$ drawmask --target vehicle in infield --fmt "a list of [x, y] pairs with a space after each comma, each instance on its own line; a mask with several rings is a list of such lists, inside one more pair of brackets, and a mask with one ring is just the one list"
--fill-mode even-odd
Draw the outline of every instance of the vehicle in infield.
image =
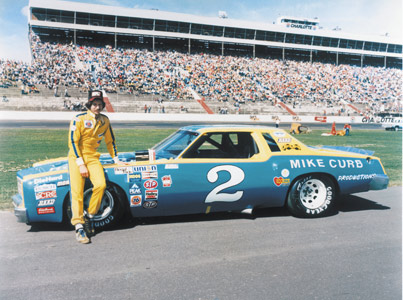
[[[379, 158], [374, 156], [372, 151], [354, 148], [333, 146], [313, 147], [307, 146], [282, 129], [262, 126], [232, 125], [194, 125], [181, 128], [149, 150], [120, 153], [119, 158], [127, 165], [116, 165], [108, 154], [102, 154], [100, 158], [104, 168], [107, 185], [99, 212], [95, 217], [95, 225], [99, 230], [118, 224], [126, 212], [135, 218], [221, 212], [225, 211], [253, 213], [254, 209], [285, 206], [291, 214], [297, 217], [320, 217], [328, 215], [335, 209], [335, 203], [340, 195], [387, 188], [389, 179]], [[18, 194], [13, 197], [16, 215], [19, 221], [31, 224], [37, 222], [69, 222], [71, 215], [70, 185], [67, 158], [59, 158], [35, 163], [33, 167], [17, 171]], [[84, 191], [84, 207], [88, 206], [88, 202], [92, 192], [91, 182], [87, 181]]]

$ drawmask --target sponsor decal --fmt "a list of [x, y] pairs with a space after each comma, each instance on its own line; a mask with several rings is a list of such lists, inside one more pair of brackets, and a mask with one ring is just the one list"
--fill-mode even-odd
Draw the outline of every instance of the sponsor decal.
[[154, 189], [158, 187], [158, 182], [155, 180], [151, 179], [146, 181], [143, 183], [144, 188], [149, 189]]
[[128, 182], [137, 182], [141, 181], [142, 178], [141, 173], [135, 172], [137, 173], [131, 174], [127, 174], [127, 178]]
[[149, 172], [153, 171], [157, 171], [157, 166], [155, 165], [149, 165], [147, 166], [134, 166], [133, 169], [134, 172], [142, 172], [146, 171]]
[[284, 151], [291, 150], [301, 150], [301, 149], [300, 145], [296, 144], [286, 144], [282, 146], [282, 150]]
[[57, 186], [59, 187], [62, 186], [66, 186], [70, 184], [69, 181], [70, 180], [63, 180], [65, 181], [61, 181], [57, 182]]
[[37, 204], [38, 207], [43, 206], [50, 206], [54, 204], [56, 199], [47, 199], [43, 200], [39, 200]]
[[74, 125], [73, 124], [70, 128], [70, 131], [75, 131], [76, 130], [76, 126]]
[[145, 193], [145, 200], [154, 200], [158, 199], [158, 190], [146, 190]]
[[281, 171], [281, 175], [284, 177], [288, 177], [290, 173], [288, 169], [284, 169]]
[[142, 172], [142, 177], [143, 179], [147, 179], [158, 178], [158, 172], [154, 171], [150, 172], [146, 171], [147, 172]]
[[58, 197], [57, 196], [56, 190], [51, 190], [49, 191], [45, 191], [36, 193], [35, 196], [36, 200], [47, 199], [54, 198]]
[[43, 185], [36, 186], [35, 185], [34, 190], [36, 193], [41, 192], [47, 191], [50, 190], [56, 190], [56, 185], [54, 184], [45, 184]]
[[374, 174], [367, 174], [349, 175], [344, 175], [338, 176], [338, 181], [342, 181], [349, 180], [347, 181], [354, 180], [366, 180], [374, 178], [376, 176], [375, 172]]
[[273, 180], [275, 185], [279, 187], [280, 186], [285, 186], [290, 184], [290, 179], [281, 177], [274, 177]]
[[161, 180], [163, 184], [163, 187], [171, 187], [172, 183], [171, 175], [166, 175], [162, 177]]
[[361, 160], [345, 159], [330, 159], [327, 161], [322, 160], [324, 159], [297, 159], [295, 160], [290, 160], [290, 166], [292, 169], [297, 168], [323, 168], [327, 167], [334, 168], [342, 168], [340, 169], [349, 168], [363, 168], [363, 164]]
[[291, 143], [292, 139], [290, 138], [278, 138], [277, 142], [280, 143]]
[[132, 187], [131, 185], [131, 189], [135, 189], [140, 188], [136, 183], [133, 183]]
[[94, 127], [94, 125], [92, 121], [93, 120], [84, 120], [84, 126], [85, 128], [89, 128], [90, 129]]
[[141, 193], [141, 189], [139, 188], [133, 188], [135, 189], [130, 189], [129, 191], [130, 195], [142, 194]]
[[143, 208], [148, 209], [156, 208], [158, 204], [158, 202], [154, 200], [150, 200], [152, 201], [144, 201], [143, 206], [142, 204]]
[[135, 196], [131, 196], [130, 202], [130, 206], [132, 207], [141, 206], [142, 200], [142, 196], [140, 195], [133, 195]]
[[55, 207], [52, 206], [50, 207], [37, 208], [37, 213], [38, 215], [47, 214], [54, 214], [55, 212]]
[[114, 173], [117, 175], [126, 174], [132, 174], [133, 172], [133, 167], [115, 167], [114, 169]]
[[45, 183], [56, 181], [59, 181], [63, 179], [63, 175], [59, 175], [57, 176], [47, 176], [42, 178], [38, 178], [34, 179], [34, 185]]
[[178, 164], [166, 164], [165, 167], [165, 169], [178, 169], [179, 168]]
[[284, 137], [285, 135], [285, 133], [281, 131], [277, 131], [273, 132], [273, 135], [276, 137]]

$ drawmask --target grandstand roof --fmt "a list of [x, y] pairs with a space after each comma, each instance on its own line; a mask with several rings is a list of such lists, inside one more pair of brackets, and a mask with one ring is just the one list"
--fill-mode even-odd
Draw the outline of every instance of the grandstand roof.
[[37, 7], [70, 11], [85, 12], [95, 14], [112, 15], [153, 19], [158, 19], [170, 21], [176, 21], [221, 26], [242, 28], [272, 31], [299, 34], [337, 38], [351, 39], [382, 43], [391, 43], [402, 44], [402, 41], [385, 36], [367, 36], [349, 33], [342, 31], [337, 31], [321, 29], [320, 30], [298, 29], [289, 28], [276, 24], [249, 21], [226, 18], [200, 16], [196, 15], [171, 12], [162, 11], [155, 9], [147, 10], [113, 6], [109, 6], [76, 2], [52, 0], [30, 0], [29, 7]]

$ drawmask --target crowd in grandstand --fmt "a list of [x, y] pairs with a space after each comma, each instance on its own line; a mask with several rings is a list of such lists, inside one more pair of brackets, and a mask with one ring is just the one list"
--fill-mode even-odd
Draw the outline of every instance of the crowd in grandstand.
[[373, 67], [363, 67], [291, 61], [244, 57], [222, 56], [207, 54], [189, 54], [167, 51], [151, 51], [135, 49], [115, 49], [109, 46], [101, 48], [85, 46], [54, 44], [40, 41], [37, 36], [31, 36], [31, 50], [33, 59], [31, 64], [7, 60], [0, 60], [0, 81], [2, 85], [15, 84], [22, 86], [24, 93], [37, 92], [36, 86], [41, 85], [51, 89], [64, 89], [69, 86], [85, 90], [103, 87], [107, 92], [156, 94], [171, 100], [192, 98], [189, 87], [207, 100], [226, 101], [233, 102], [237, 105], [251, 101], [266, 101], [274, 105], [280, 101], [295, 107], [304, 104], [320, 106], [342, 106], [345, 102], [366, 104], [369, 111], [376, 112], [383, 110], [398, 110], [402, 92], [402, 70]]

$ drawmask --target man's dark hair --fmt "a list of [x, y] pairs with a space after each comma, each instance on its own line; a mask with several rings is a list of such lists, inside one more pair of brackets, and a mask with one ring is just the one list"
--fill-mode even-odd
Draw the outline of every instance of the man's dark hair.
[[105, 108], [105, 103], [103, 99], [103, 95], [102, 91], [97, 90], [93, 91], [89, 91], [88, 96], [88, 101], [85, 105], [85, 106], [89, 110], [94, 100], [101, 100], [103, 105], [103, 108]]

